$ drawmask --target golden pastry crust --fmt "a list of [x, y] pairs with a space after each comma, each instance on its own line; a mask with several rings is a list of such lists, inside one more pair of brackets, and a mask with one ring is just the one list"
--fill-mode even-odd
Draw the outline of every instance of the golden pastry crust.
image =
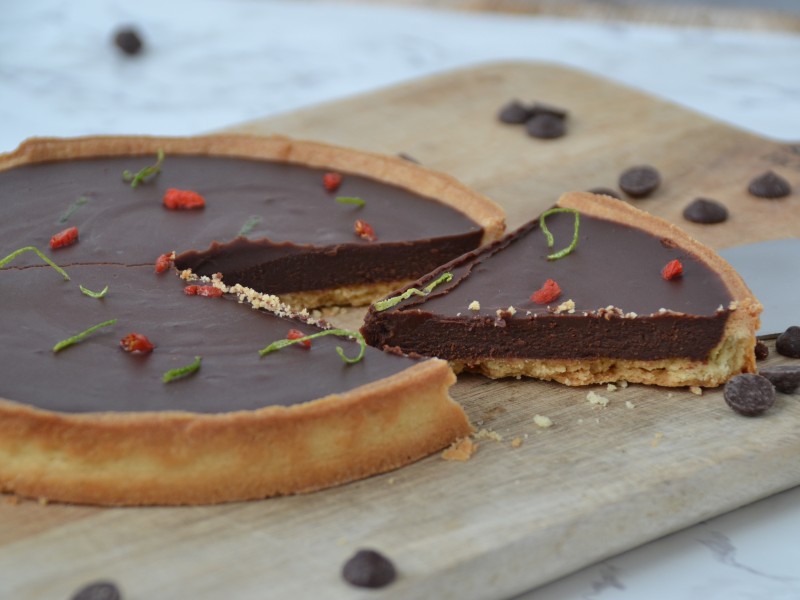
[[584, 360], [550, 359], [507, 359], [485, 360], [473, 364], [453, 363], [454, 369], [476, 371], [493, 378], [523, 375], [548, 380], [553, 380], [569, 385], [585, 385], [621, 381], [674, 387], [681, 386], [715, 387], [723, 384], [731, 377], [740, 373], [755, 372], [755, 334], [759, 326], [759, 316], [763, 308], [741, 278], [726, 261], [713, 251], [674, 225], [613, 198], [584, 192], [573, 192], [562, 195], [556, 206], [576, 209], [582, 214], [617, 222], [642, 230], [656, 237], [669, 240], [698, 258], [719, 275], [733, 298], [732, 311], [727, 321], [721, 341], [711, 352], [706, 361], [696, 361], [687, 359], [641, 360], [606, 359]]
[[273, 406], [257, 410], [210, 415], [180, 412], [60, 414], [38, 409], [0, 398], [0, 487], [3, 491], [64, 502], [106, 505], [162, 505], [205, 504], [252, 499], [317, 490], [401, 467], [448, 446], [453, 440], [468, 435], [472, 430], [462, 409], [447, 394], [456, 377], [444, 361], [433, 359], [418, 363], [396, 375], [351, 390], [290, 407]]

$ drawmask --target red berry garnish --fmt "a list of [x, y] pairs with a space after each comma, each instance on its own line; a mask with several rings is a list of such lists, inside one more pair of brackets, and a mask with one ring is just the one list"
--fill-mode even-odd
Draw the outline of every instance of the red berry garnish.
[[[291, 340], [296, 340], [307, 336], [304, 333], [296, 329], [290, 329], [287, 334], [286, 339]], [[311, 340], [305, 340], [299, 343], [306, 348], [311, 348]]]
[[79, 236], [77, 227], [72, 226], [52, 236], [49, 244], [51, 249], [56, 249], [72, 245], [78, 241], [78, 236]]
[[173, 265], [174, 260], [175, 256], [175, 252], [171, 252], [160, 255], [157, 259], [155, 263], [155, 273], [162, 273], [168, 271]]
[[662, 269], [661, 274], [662, 278], [666, 280], [671, 280], [682, 276], [683, 272], [683, 266], [679, 260], [676, 259], [671, 261]]
[[362, 238], [368, 241], [372, 242], [377, 240], [374, 230], [370, 224], [365, 221], [359, 219], [354, 222], [354, 230], [357, 235]]
[[184, 293], [187, 295], [194, 295], [208, 297], [220, 297], [224, 294], [222, 290], [211, 285], [189, 285], [184, 288]]
[[330, 192], [334, 192], [337, 191], [341, 184], [342, 180], [342, 175], [338, 173], [334, 172], [329, 172], [324, 174], [323, 179], [323, 185], [326, 190]]
[[123, 350], [127, 352], [149, 353], [153, 351], [154, 346], [145, 335], [135, 333], [131, 333], [120, 340], [120, 345]]
[[532, 301], [538, 304], [548, 304], [556, 300], [561, 294], [561, 290], [558, 284], [553, 279], [547, 279], [541, 288], [533, 293], [531, 296]]
[[199, 194], [193, 191], [170, 188], [166, 191], [163, 199], [163, 203], [166, 208], [170, 210], [187, 210], [204, 208], [205, 204], [204, 198]]

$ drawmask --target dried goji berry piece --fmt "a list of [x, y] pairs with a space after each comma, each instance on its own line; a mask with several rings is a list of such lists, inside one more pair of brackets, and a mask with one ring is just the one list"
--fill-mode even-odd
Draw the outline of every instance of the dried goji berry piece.
[[155, 263], [155, 273], [162, 273], [167, 271], [173, 266], [175, 255], [175, 251], [163, 254], [158, 257]]
[[189, 190], [182, 190], [171, 188], [165, 192], [163, 199], [163, 203], [166, 208], [172, 210], [187, 210], [204, 208], [205, 204], [204, 198], [196, 192]]
[[334, 172], [326, 172], [323, 177], [323, 185], [326, 190], [330, 192], [335, 192], [340, 187], [342, 180], [342, 175], [338, 173]]
[[[296, 329], [290, 329], [287, 334], [286, 339], [291, 340], [296, 340], [301, 338], [306, 337], [306, 334]], [[305, 340], [299, 343], [306, 348], [311, 348], [311, 340]]]
[[683, 272], [683, 266], [679, 260], [676, 259], [671, 261], [662, 269], [661, 274], [662, 278], [666, 280], [671, 280], [682, 276]]
[[189, 285], [184, 288], [184, 293], [187, 295], [194, 295], [208, 297], [221, 297], [223, 294], [222, 290], [211, 285]]
[[52, 236], [49, 244], [51, 249], [57, 249], [75, 244], [78, 240], [79, 235], [77, 227], [72, 226]]
[[354, 230], [357, 235], [362, 238], [368, 241], [372, 242], [377, 240], [377, 237], [371, 225], [365, 221], [359, 219], [354, 222]]
[[138, 333], [131, 333], [120, 340], [120, 345], [123, 350], [127, 352], [149, 353], [153, 351], [154, 346], [146, 336]]
[[538, 304], [547, 304], [556, 300], [561, 294], [561, 288], [553, 279], [547, 279], [541, 288], [533, 293], [531, 296], [532, 301]]

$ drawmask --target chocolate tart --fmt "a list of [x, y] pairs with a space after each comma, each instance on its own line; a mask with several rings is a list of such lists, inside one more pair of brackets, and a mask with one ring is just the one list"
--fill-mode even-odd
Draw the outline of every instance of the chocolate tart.
[[[385, 310], [371, 306], [361, 332], [372, 346], [449, 360], [454, 368], [479, 372], [494, 378], [524, 375], [574, 385], [624, 381], [667, 386], [718, 386], [735, 374], [755, 371], [755, 334], [761, 307], [741, 279], [723, 259], [673, 225], [609, 197], [585, 193], [565, 194], [555, 206], [576, 210], [580, 216], [577, 247], [561, 259], [547, 260], [554, 250], [568, 246], [574, 235], [575, 216], [571, 211], [549, 214], [544, 222], [554, 237], [555, 248], [550, 248], [538, 218], [490, 246], [470, 252], [408, 286], [422, 290], [436, 280], [441, 282], [425, 296], [414, 294]], [[562, 294], [545, 304], [538, 304], [531, 298], [550, 278], [558, 284]], [[674, 259], [682, 263], [683, 275], [669, 280], [662, 275], [663, 268]], [[445, 272], [453, 275], [450, 281], [440, 281]]]
[[[456, 377], [444, 360], [416, 359], [366, 348], [364, 359], [349, 365], [335, 351], [338, 345], [348, 358], [358, 354], [359, 344], [346, 337], [326, 336], [259, 357], [258, 350], [296, 329], [310, 335], [327, 326], [251, 287], [262, 272], [278, 271], [293, 284], [277, 292], [332, 301], [365, 298], [413, 273], [395, 262], [435, 260], [500, 234], [503, 214], [490, 202], [449, 178], [402, 161], [308, 142], [241, 136], [211, 136], [191, 139], [99, 138], [30, 141], [0, 160], [0, 237], [4, 256], [24, 246], [37, 246], [68, 272], [68, 281], [30, 251], [0, 269], [0, 490], [49, 500], [106, 505], [199, 504], [251, 499], [315, 490], [397, 468], [442, 448], [472, 431], [464, 412], [447, 394]], [[372, 221], [380, 240], [370, 244], [352, 234], [353, 207], [338, 205], [320, 184], [323, 174], [332, 169], [344, 174], [341, 194], [362, 194], [367, 203], [357, 214]], [[202, 192], [208, 202], [202, 211], [167, 211], [160, 202], [168, 186]], [[133, 189], [121, 180], [122, 169], [134, 171], [153, 162], [157, 148], [167, 155], [161, 172]], [[156, 348], [149, 354], [123, 352], [119, 340], [133, 332], [146, 335]], [[80, 241], [63, 249], [48, 250], [50, 235], [75, 224]], [[54, 344], [95, 324], [117, 320], [72, 346], [55, 353]], [[198, 371], [165, 384], [161, 374], [192, 363], [197, 355], [203, 357]], [[187, 296], [184, 291], [187, 282], [225, 291], [220, 297]], [[155, 274], [155, 257], [177, 249], [176, 268]], [[243, 236], [234, 235], [255, 214], [265, 227]], [[447, 222], [435, 230], [418, 225], [432, 214]], [[84, 295], [77, 284], [94, 291], [109, 287], [101, 300]], [[252, 262], [255, 249], [264, 250], [271, 264]], [[240, 255], [246, 256], [242, 269], [216, 261], [232, 261]], [[317, 257], [323, 264], [316, 276], [305, 272]], [[346, 271], [340, 280], [327, 269]], [[347, 232], [329, 233], [345, 222]]]

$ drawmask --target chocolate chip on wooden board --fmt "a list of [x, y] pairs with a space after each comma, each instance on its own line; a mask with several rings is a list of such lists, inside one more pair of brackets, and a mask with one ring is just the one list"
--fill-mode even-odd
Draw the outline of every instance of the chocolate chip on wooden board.
[[800, 386], [800, 366], [792, 365], [777, 366], [759, 369], [759, 374], [769, 380], [773, 385], [777, 391], [787, 394], [793, 394]]
[[683, 217], [689, 221], [700, 224], [714, 224], [723, 222], [727, 220], [729, 215], [727, 208], [721, 203], [715, 200], [707, 198], [697, 198], [684, 208], [683, 213]]
[[775, 388], [767, 378], [760, 375], [750, 374], [741, 374], [730, 379], [725, 385], [723, 391], [724, 398], [729, 407], [743, 416], [758, 416], [774, 405], [776, 395]]
[[761, 341], [757, 341], [755, 345], [754, 351], [756, 360], [760, 361], [765, 360], [769, 357], [769, 347], [765, 343]]
[[121, 600], [122, 597], [119, 589], [114, 583], [107, 581], [99, 581], [87, 585], [79, 590], [72, 596], [70, 600]]
[[566, 129], [564, 119], [549, 113], [541, 113], [533, 116], [526, 124], [526, 130], [531, 137], [542, 139], [553, 139], [561, 137], [566, 134]]
[[396, 571], [392, 562], [377, 551], [366, 549], [361, 549], [345, 563], [342, 572], [343, 578], [349, 583], [357, 587], [376, 588], [386, 587], [396, 579]]
[[782, 198], [791, 194], [791, 186], [787, 180], [772, 171], [767, 171], [761, 175], [752, 179], [748, 187], [749, 193], [759, 198], [774, 199]]
[[796, 326], [791, 326], [779, 335], [776, 341], [776, 349], [779, 354], [792, 358], [800, 358], [800, 327]]
[[136, 55], [141, 51], [143, 44], [141, 37], [137, 31], [130, 27], [126, 27], [117, 30], [114, 36], [114, 43], [119, 49], [119, 50], [128, 55]]
[[498, 114], [498, 118], [501, 122], [509, 124], [522, 124], [527, 122], [533, 115], [531, 111], [531, 107], [526, 106], [521, 102], [517, 100], [513, 100], [502, 107]]
[[660, 186], [661, 180], [661, 176], [657, 169], [649, 165], [638, 165], [627, 169], [620, 175], [618, 184], [620, 189], [631, 198], [641, 199], [649, 196]]

